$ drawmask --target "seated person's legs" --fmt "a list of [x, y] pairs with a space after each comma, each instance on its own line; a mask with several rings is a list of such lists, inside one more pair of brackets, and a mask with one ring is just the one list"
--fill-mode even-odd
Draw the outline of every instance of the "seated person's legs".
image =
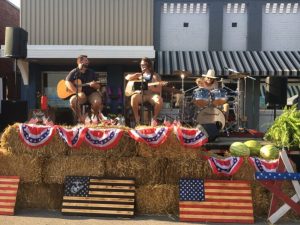
[[226, 122], [228, 122], [229, 112], [229, 105], [230, 104], [227, 103], [223, 104], [222, 108], [224, 109], [222, 110], [224, 114]]
[[97, 92], [94, 92], [88, 96], [88, 101], [91, 105], [92, 112], [94, 115], [98, 115], [100, 111], [102, 103], [102, 101], [101, 94]]
[[69, 103], [70, 101], [70, 106], [74, 113], [75, 113], [76, 117], [77, 120], [81, 120], [82, 119], [81, 116], [82, 118], [81, 112], [81, 108], [80, 106], [85, 103], [87, 99], [84, 93], [83, 92], [79, 92], [81, 93], [78, 93], [78, 101], [76, 95], [74, 95], [71, 97]]
[[142, 98], [141, 94], [138, 93], [131, 96], [131, 105], [134, 115], [136, 124], [137, 122], [137, 125], [140, 121], [139, 110], [139, 104], [141, 103], [142, 99]]
[[154, 112], [153, 119], [156, 120], [158, 116], [158, 115], [160, 112], [163, 105], [163, 100], [160, 95], [156, 94], [153, 94], [149, 96], [150, 98], [149, 97], [149, 101], [154, 107]]

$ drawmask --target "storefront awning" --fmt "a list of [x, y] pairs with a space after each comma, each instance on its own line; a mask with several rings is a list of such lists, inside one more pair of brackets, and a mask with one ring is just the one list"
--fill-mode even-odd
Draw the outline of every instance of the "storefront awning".
[[156, 71], [161, 75], [172, 75], [177, 70], [184, 70], [192, 72], [193, 76], [200, 76], [208, 71], [206, 70], [213, 68], [216, 72], [216, 76], [227, 76], [230, 72], [225, 68], [229, 68], [239, 72], [248, 73], [253, 76], [283, 76], [300, 77], [300, 51], [156, 51]]

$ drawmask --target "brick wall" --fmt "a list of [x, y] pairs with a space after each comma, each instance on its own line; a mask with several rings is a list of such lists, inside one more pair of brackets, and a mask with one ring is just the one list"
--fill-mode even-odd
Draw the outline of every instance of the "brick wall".
[[[0, 45], [4, 45], [5, 41], [5, 27], [10, 26], [20, 26], [20, 10], [6, 0], [0, 0]], [[14, 80], [13, 59], [0, 58], [0, 76], [4, 78], [6, 83], [8, 87], [8, 96], [6, 96], [10, 99], [15, 97], [14, 90]]]

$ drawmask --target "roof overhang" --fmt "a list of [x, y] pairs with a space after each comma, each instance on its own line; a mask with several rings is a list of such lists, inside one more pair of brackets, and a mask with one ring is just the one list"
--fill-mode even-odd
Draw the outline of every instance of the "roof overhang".
[[164, 75], [172, 75], [177, 70], [186, 70], [190, 72], [195, 76], [199, 76], [206, 73], [208, 69], [213, 69], [216, 71], [216, 75], [220, 77], [226, 77], [230, 74], [228, 68], [243, 73], [247, 73], [254, 76], [266, 77], [267, 76], [279, 76], [300, 77], [300, 51], [158, 51], [156, 57], [156, 69], [159, 74]]
[[[82, 54], [88, 55], [89, 58], [100, 59], [137, 59], [145, 57], [151, 58], [155, 58], [154, 46], [109, 46], [75, 45], [27, 45], [27, 59], [73, 59]], [[4, 44], [1, 47], [1, 57], [4, 57]]]

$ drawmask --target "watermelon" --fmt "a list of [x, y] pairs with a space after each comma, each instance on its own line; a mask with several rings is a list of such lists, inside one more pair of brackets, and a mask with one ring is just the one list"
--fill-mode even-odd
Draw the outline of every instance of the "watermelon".
[[235, 142], [231, 144], [230, 148], [230, 152], [232, 156], [248, 156], [250, 155], [250, 151], [249, 149], [244, 143], [240, 142]]
[[271, 160], [272, 159], [277, 159], [279, 156], [279, 149], [273, 145], [267, 145], [263, 146], [260, 150], [260, 155], [262, 158]]
[[248, 147], [250, 151], [250, 155], [253, 156], [259, 156], [260, 154], [260, 150], [262, 146], [263, 145], [259, 144], [261, 143], [255, 140], [249, 140], [243, 143]]

